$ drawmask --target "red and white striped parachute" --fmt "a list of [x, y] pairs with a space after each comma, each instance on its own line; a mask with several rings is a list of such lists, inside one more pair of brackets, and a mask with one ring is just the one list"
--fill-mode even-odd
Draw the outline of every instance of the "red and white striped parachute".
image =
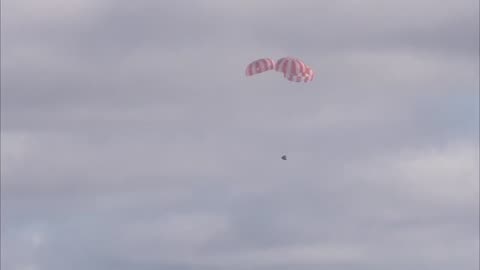
[[313, 70], [301, 60], [297, 58], [289, 57], [284, 57], [277, 61], [275, 66], [275, 70], [284, 74], [284, 77], [290, 81], [299, 82], [308, 82], [313, 80], [314, 74]]
[[266, 71], [273, 70], [275, 66], [275, 64], [273, 60], [269, 58], [261, 58], [263, 59], [258, 59], [250, 63], [247, 67], [245, 72], [246, 76], [251, 76], [257, 74], [262, 73]]
[[292, 57], [283, 57], [275, 62], [269, 58], [264, 58], [256, 60], [252, 62], [247, 66], [246, 73], [247, 76], [250, 76], [274, 69], [275, 71], [283, 73], [284, 77], [285, 78], [290, 81], [297, 82], [309, 82], [313, 80], [314, 76], [314, 71], [300, 59]]
[[296, 58], [289, 57], [285, 57], [278, 60], [275, 65], [275, 69], [276, 71], [284, 73], [286, 75], [301, 75], [307, 72], [307, 65], [302, 61]]

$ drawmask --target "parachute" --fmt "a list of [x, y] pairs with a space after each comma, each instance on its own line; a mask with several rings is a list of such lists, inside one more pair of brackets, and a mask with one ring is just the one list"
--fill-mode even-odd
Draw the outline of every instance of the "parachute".
[[258, 59], [250, 63], [247, 67], [245, 72], [246, 76], [250, 76], [272, 70], [283, 73], [284, 78], [289, 81], [296, 82], [309, 82], [313, 80], [314, 76], [314, 71], [300, 59], [292, 57], [283, 57], [275, 62], [270, 58], [264, 58]]
[[275, 64], [273, 60], [269, 58], [262, 58], [254, 61], [250, 63], [247, 67], [245, 72], [246, 76], [250, 76], [261, 73], [271, 70], [273, 70], [275, 66]]
[[278, 60], [275, 65], [275, 70], [284, 74], [293, 75], [297, 75], [295, 76], [301, 75], [307, 72], [307, 70], [308, 66], [302, 61], [296, 58], [289, 57], [285, 57]]
[[295, 82], [308, 82], [313, 80], [314, 74], [313, 70], [301, 60], [297, 58], [291, 57], [285, 57], [278, 60], [275, 65], [275, 70], [278, 72], [282, 72], [287, 80]]

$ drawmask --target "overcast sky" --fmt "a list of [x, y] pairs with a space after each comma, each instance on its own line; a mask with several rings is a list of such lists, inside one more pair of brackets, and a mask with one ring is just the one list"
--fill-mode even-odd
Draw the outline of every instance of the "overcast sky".
[[[406, 0], [402, 1], [360, 0], [323, 1], [315, 0], [202, 0], [154, 1], [96, 0], [2, 0], [1, 111], [1, 269], [10, 270], [158, 269], [163, 270], [275, 270], [372, 270], [479, 269], [479, 129], [479, 4], [477, 0]], [[317, 72], [315, 80], [305, 84], [291, 83], [275, 72], [245, 78], [245, 65], [261, 57], [279, 58], [286, 56], [300, 57]], [[285, 152], [287, 161], [280, 158]]]

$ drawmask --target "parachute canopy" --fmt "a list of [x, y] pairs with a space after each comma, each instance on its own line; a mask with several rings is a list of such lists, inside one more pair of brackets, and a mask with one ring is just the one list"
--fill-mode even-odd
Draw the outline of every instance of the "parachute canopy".
[[275, 64], [273, 60], [269, 58], [261, 58], [263, 59], [258, 59], [250, 63], [247, 67], [245, 72], [246, 76], [251, 76], [257, 74], [262, 73], [266, 71], [273, 70], [275, 66]]
[[314, 73], [312, 69], [301, 60], [297, 58], [291, 57], [285, 57], [278, 60], [275, 65], [275, 70], [283, 73], [285, 78], [290, 81], [299, 82], [307, 82], [313, 80]]

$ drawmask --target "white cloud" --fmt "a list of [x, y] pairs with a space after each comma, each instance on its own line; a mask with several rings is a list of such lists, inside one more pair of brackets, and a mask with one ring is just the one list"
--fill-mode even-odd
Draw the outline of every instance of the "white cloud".
[[230, 267], [234, 265], [250, 265], [254, 267], [258, 267], [272, 265], [293, 265], [297, 264], [302, 265], [345, 264], [353, 264], [367, 261], [368, 252], [365, 248], [351, 244], [346, 245], [316, 244], [317, 245], [294, 246], [296, 245], [257, 250], [251, 250], [243, 252], [227, 253], [222, 252], [214, 257], [200, 256], [192, 260], [194, 262], [211, 266]]
[[430, 147], [405, 150], [399, 153], [393, 153], [386, 156], [379, 156], [367, 161], [360, 161], [355, 164], [354, 174], [361, 175], [373, 181], [378, 185], [395, 187], [398, 191], [419, 201], [430, 202], [434, 204], [458, 204], [477, 205], [479, 194], [478, 180], [479, 148], [478, 143], [470, 142], [452, 142], [447, 145], [436, 147]]

